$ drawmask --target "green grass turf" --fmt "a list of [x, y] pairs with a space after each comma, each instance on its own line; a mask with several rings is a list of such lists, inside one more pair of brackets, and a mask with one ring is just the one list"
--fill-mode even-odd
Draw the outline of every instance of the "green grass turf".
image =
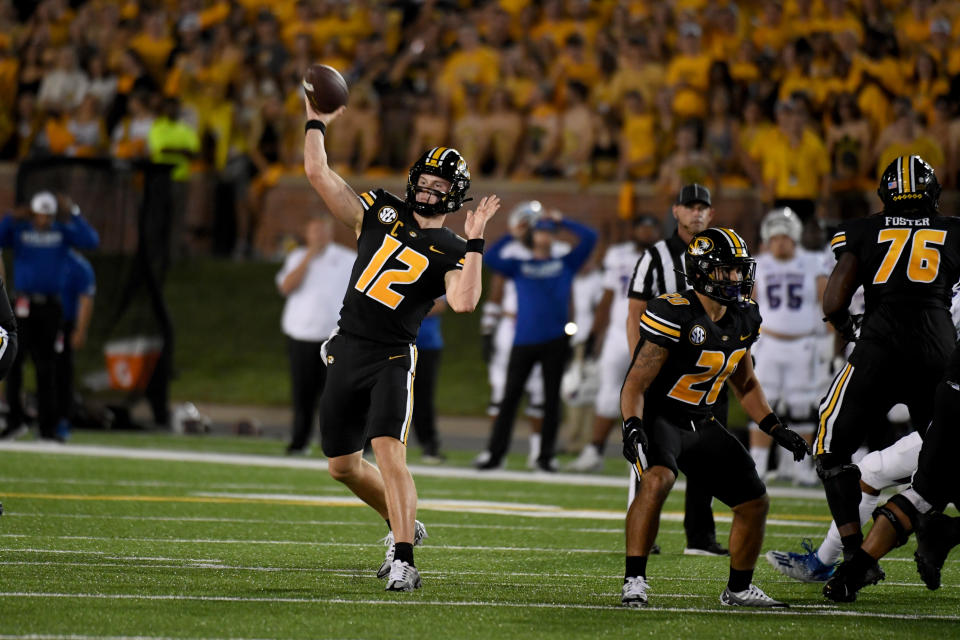
[[[650, 558], [651, 609], [626, 611], [618, 606], [623, 560], [624, 489], [536, 482], [419, 476], [417, 482], [429, 538], [416, 553], [425, 588], [413, 594], [388, 594], [373, 574], [382, 559], [385, 526], [368, 508], [342, 501], [351, 494], [320, 470], [74, 456], [0, 450], [0, 496], [6, 513], [0, 519], [0, 637], [351, 638], [730, 638], [765, 637], [909, 638], [956, 637], [960, 622], [960, 565], [955, 554], [944, 570], [944, 587], [932, 594], [921, 585], [910, 557], [912, 542], [883, 562], [888, 580], [864, 591], [856, 605], [835, 606], [821, 598], [818, 586], [790, 582], [760, 560], [754, 581], [769, 593], [795, 605], [787, 611], [759, 612], [725, 609], [717, 602], [726, 577], [726, 559], [683, 557], [682, 494], [675, 491], [668, 501], [659, 539], [664, 554]], [[768, 525], [765, 548], [796, 549], [802, 536], [820, 540], [827, 511], [822, 499], [774, 498], [770, 517], [795, 525]], [[196, 439], [155, 436], [127, 436], [113, 442], [125, 445], [264, 453], [276, 443], [239, 439]], [[499, 513], [478, 513], [456, 500], [506, 503]], [[532, 504], [559, 510], [547, 518], [517, 515]], [[589, 518], [559, 517], [576, 510], [593, 510]], [[717, 529], [724, 536], [730, 525], [721, 521]], [[716, 505], [719, 516], [730, 515], [722, 505]], [[80, 444], [98, 440], [80, 434]]]

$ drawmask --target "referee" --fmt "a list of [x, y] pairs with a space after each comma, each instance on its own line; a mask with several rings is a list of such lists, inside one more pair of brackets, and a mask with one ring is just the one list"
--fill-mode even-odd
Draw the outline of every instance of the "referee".
[[[20, 349], [17, 359], [18, 364], [29, 353], [36, 368], [39, 433], [41, 439], [60, 440], [56, 432], [58, 409], [55, 368], [55, 344], [61, 325], [60, 291], [70, 248], [93, 249], [99, 245], [99, 235], [82, 217], [78, 206], [65, 197], [59, 199], [49, 191], [41, 191], [31, 198], [29, 213], [26, 217], [12, 213], [0, 220], [0, 247], [13, 249], [14, 285], [13, 307], [19, 326]], [[23, 376], [17, 374], [19, 367], [15, 365], [8, 380], [7, 393], [10, 408], [6, 436], [18, 432], [25, 419], [20, 393]]]
[[[670, 238], [659, 241], [646, 251], [637, 263], [628, 292], [627, 338], [631, 353], [635, 353], [640, 339], [640, 318], [646, 309], [648, 301], [661, 295], [682, 291], [688, 288], [684, 278], [684, 253], [693, 236], [711, 226], [714, 215], [709, 188], [695, 182], [682, 187], [671, 210], [678, 227]], [[688, 478], [685, 494], [685, 508], [684, 527], [688, 544], [683, 552], [688, 555], [728, 555], [728, 551], [717, 543], [712, 508], [712, 496], [707, 488]], [[719, 421], [725, 426], [728, 406], [727, 395], [725, 391], [715, 405], [715, 413]], [[639, 489], [636, 476], [632, 473], [628, 504], [632, 502]]]

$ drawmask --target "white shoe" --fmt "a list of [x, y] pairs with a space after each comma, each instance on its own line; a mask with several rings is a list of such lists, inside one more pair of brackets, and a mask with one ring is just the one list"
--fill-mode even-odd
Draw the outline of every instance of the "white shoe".
[[603, 459], [596, 447], [592, 444], [587, 444], [580, 453], [577, 459], [572, 462], [568, 465], [568, 469], [572, 471], [583, 472], [590, 472], [601, 471], [603, 468]]
[[386, 591], [412, 591], [421, 587], [421, 578], [417, 568], [405, 562], [400, 560], [395, 560], [390, 564], [389, 579], [385, 588]]
[[736, 592], [731, 592], [727, 587], [720, 597], [721, 604], [729, 606], [739, 606], [765, 608], [780, 607], [788, 607], [787, 604], [773, 599], [768, 596], [759, 588], [753, 584], [750, 584], [747, 590]]
[[648, 595], [647, 593], [649, 586], [644, 577], [637, 576], [635, 577], [626, 578], [622, 587], [622, 595], [621, 602], [623, 606], [638, 607], [646, 606], [648, 602]]
[[527, 460], [527, 468], [533, 470], [538, 468], [538, 459], [540, 455], [541, 443], [541, 434], [534, 433], [529, 436], [529, 452]]
[[[386, 578], [391, 574], [392, 566], [394, 562], [395, 546], [393, 533], [391, 530], [382, 541], [388, 548], [383, 562], [377, 573], [377, 578], [382, 579]], [[419, 520], [416, 519], [413, 546], [419, 546], [424, 538], [428, 537], [425, 527]]]

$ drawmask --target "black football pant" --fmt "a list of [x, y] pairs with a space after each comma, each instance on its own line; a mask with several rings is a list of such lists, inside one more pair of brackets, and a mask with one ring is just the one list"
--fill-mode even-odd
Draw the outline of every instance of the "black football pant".
[[[685, 504], [684, 527], [688, 547], [704, 548], [709, 546], [716, 541], [716, 530], [712, 507], [713, 495], [710, 483], [700, 478], [688, 478], [685, 494]], [[729, 402], [728, 389], [725, 385], [713, 408], [714, 417], [722, 425], [727, 425]]]
[[40, 437], [44, 439], [55, 439], [58, 414], [55, 343], [61, 324], [61, 309], [59, 301], [48, 299], [42, 301], [35, 299], [29, 302], [29, 316], [18, 318], [19, 351], [7, 379], [7, 400], [9, 405], [8, 428], [15, 429], [25, 422], [25, 413], [21, 396], [23, 384], [23, 362], [26, 357], [32, 358], [36, 373], [38, 424]]
[[73, 410], [74, 388], [74, 354], [71, 339], [75, 326], [74, 321], [62, 323], [61, 336], [57, 341], [57, 346], [61, 347], [56, 354], [55, 372], [57, 393], [58, 409], [57, 414], [60, 419], [70, 419]]
[[544, 467], [550, 464], [554, 454], [560, 415], [560, 387], [569, 352], [568, 338], [564, 336], [547, 342], [525, 345], [514, 345], [510, 354], [504, 393], [494, 425], [488, 449], [494, 462], [502, 460], [509, 448], [515, 419], [529, 375], [537, 361], [541, 364], [544, 388], [544, 401], [539, 464]]
[[306, 448], [310, 444], [313, 426], [318, 414], [318, 404], [326, 378], [326, 367], [321, 352], [322, 342], [296, 340], [288, 337], [288, 346], [291, 371], [291, 386], [294, 415], [291, 439], [289, 446], [289, 450], [298, 450]]
[[418, 349], [416, 369], [414, 381], [414, 401], [412, 418], [415, 434], [424, 454], [434, 456], [438, 454], [440, 445], [436, 425], [435, 395], [442, 349]]

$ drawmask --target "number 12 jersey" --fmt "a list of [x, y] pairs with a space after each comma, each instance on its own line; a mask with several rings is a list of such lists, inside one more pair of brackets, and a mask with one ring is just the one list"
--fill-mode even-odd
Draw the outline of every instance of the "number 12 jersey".
[[384, 190], [378, 189], [359, 195], [364, 211], [361, 231], [358, 241], [358, 256], [354, 264], [339, 320], [339, 332], [360, 337], [383, 344], [409, 344], [415, 341], [421, 322], [438, 298], [446, 294], [445, 276], [448, 271], [463, 268], [466, 241], [445, 227], [426, 229], [421, 228], [403, 200]]

